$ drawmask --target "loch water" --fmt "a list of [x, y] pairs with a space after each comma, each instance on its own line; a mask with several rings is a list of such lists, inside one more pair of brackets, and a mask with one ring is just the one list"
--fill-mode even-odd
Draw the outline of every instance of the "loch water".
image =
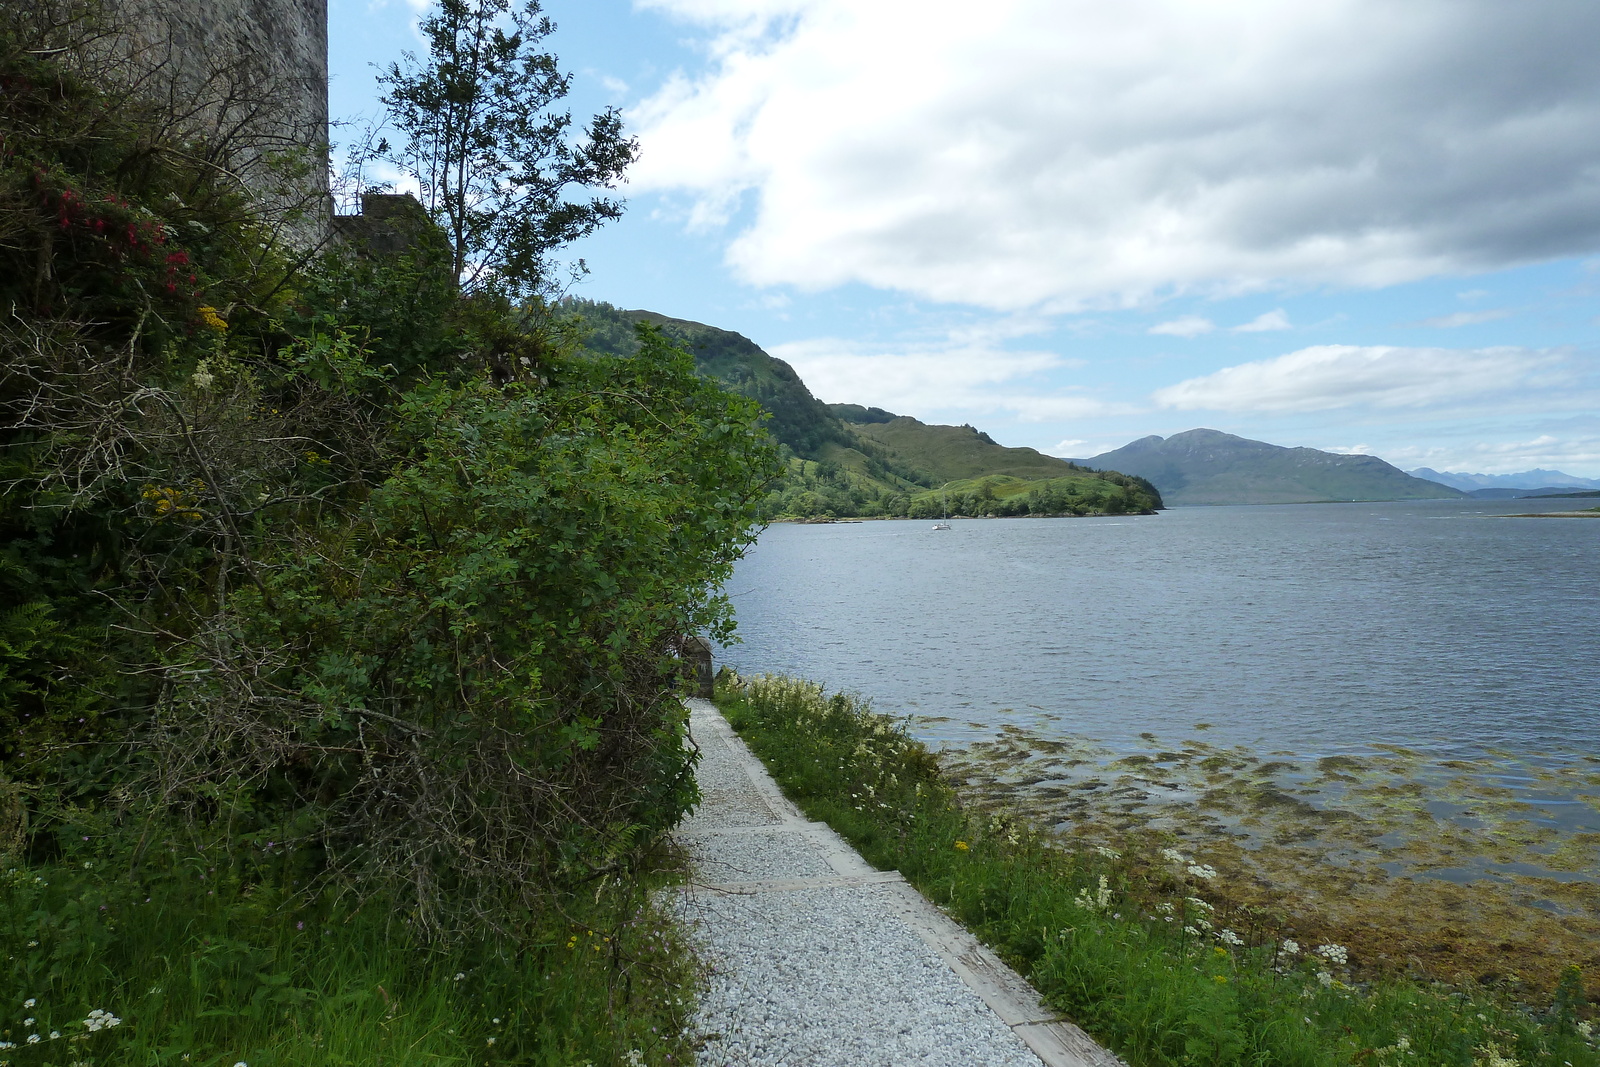
[[739, 564], [729, 588], [743, 640], [718, 656], [743, 673], [787, 672], [870, 697], [879, 711], [912, 716], [916, 733], [937, 746], [991, 739], [1002, 726], [1091, 738], [1117, 749], [1134, 748], [1140, 735], [1188, 737], [1307, 755], [1371, 752], [1375, 746], [1401, 746], [1435, 759], [1480, 758], [1486, 753], [1600, 755], [1600, 518], [1511, 518], [1514, 513], [1592, 508], [1593, 499], [1368, 503], [1173, 509], [1151, 517], [955, 520], [946, 532], [918, 520], [771, 526]]

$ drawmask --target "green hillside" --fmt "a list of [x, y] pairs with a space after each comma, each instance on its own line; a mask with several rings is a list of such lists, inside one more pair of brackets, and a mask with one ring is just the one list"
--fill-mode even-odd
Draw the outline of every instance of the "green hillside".
[[830, 411], [846, 423], [857, 438], [878, 446], [885, 459], [904, 471], [916, 473], [926, 485], [990, 475], [1005, 475], [1021, 479], [1058, 478], [1087, 473], [1087, 469], [1064, 459], [1047, 456], [1031, 448], [1005, 447], [970, 425], [954, 426], [925, 424], [908, 416], [896, 416], [877, 408], [865, 409], [855, 405], [830, 405]]
[[570, 314], [581, 319], [588, 332], [583, 344], [594, 351], [629, 356], [639, 348], [634, 326], [641, 321], [653, 325], [693, 354], [697, 371], [736, 393], [756, 400], [770, 413], [769, 432], [798, 456], [817, 459], [827, 444], [851, 445], [851, 439], [825, 404], [815, 398], [788, 363], [768, 355], [756, 344], [738, 333], [645, 310], [623, 310], [601, 302], [570, 300], [563, 305]]
[[599, 302], [568, 301], [564, 306], [581, 331], [588, 349], [628, 356], [638, 348], [635, 323], [651, 323], [693, 354], [697, 371], [731, 391], [757, 400], [771, 414], [767, 427], [781, 445], [787, 472], [769, 491], [764, 510], [768, 518], [921, 517], [949, 514], [966, 516], [1059, 515], [1147, 513], [1162, 507], [1160, 495], [1148, 482], [1113, 472], [1098, 472], [1025, 448], [1007, 448], [973, 427], [932, 425], [879, 409], [850, 404], [827, 405], [816, 399], [791, 367], [737, 333], [648, 311], [619, 309]]
[[1169, 505], [1206, 505], [1434, 499], [1461, 497], [1459, 490], [1409, 475], [1374, 456], [1337, 454], [1304, 447], [1290, 448], [1247, 439], [1209, 429], [1194, 429], [1165, 439], [1152, 435], [1082, 462], [1136, 474], [1155, 484]]

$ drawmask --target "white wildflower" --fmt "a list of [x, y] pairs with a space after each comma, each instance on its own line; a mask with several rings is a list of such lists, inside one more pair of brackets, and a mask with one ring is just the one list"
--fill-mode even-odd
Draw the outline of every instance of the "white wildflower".
[[1095, 850], [1097, 854], [1108, 859], [1116, 860], [1120, 858], [1121, 854], [1117, 850], [1104, 846], [1097, 846]]
[[1225, 928], [1219, 932], [1217, 936], [1219, 940], [1228, 945], [1237, 947], [1243, 945], [1244, 941], [1234, 931]]
[[36, 998], [29, 998], [24, 1001], [22, 1006], [26, 1009], [31, 1009], [37, 1004]]
[[51, 1031], [49, 1036], [51, 1040], [55, 1040], [60, 1039], [61, 1035], [59, 1031]]
[[1204, 864], [1191, 864], [1186, 867], [1187, 872], [1192, 876], [1205, 880], [1210, 880], [1215, 878], [1217, 874], [1216, 870], [1212, 866]]
[[1187, 897], [1185, 899], [1188, 904], [1196, 908], [1209, 913], [1215, 911], [1215, 907], [1203, 899], [1196, 897]]
[[90, 1012], [84, 1023], [87, 1032], [95, 1032], [100, 1030], [114, 1027], [120, 1024], [122, 1020], [108, 1012], [100, 1009], [95, 1009]]
[[1183, 927], [1183, 932], [1189, 935], [1197, 937], [1200, 935], [1200, 931], [1190, 924]]
[[38, 1034], [30, 1034], [26, 1040], [27, 1044], [34, 1044], [39, 1043], [41, 1039]]
[[1318, 947], [1314, 952], [1330, 963], [1341, 966], [1347, 965], [1348, 960], [1348, 952], [1344, 946], [1336, 944], [1326, 944]]
[[30, 1017], [23, 1020], [23, 1025], [29, 1027], [33, 1026], [36, 1020]]
[[1080, 888], [1074, 902], [1076, 906], [1086, 910], [1103, 912], [1109, 907], [1112, 895], [1106, 876], [1102, 875], [1098, 879], [1098, 889], [1091, 894], [1088, 888]]
[[1334, 980], [1332, 974], [1326, 971], [1318, 971], [1316, 977], [1319, 983], [1326, 988], [1330, 988], [1333, 984]]
[[1285, 954], [1290, 956], [1297, 955], [1300, 951], [1301, 947], [1298, 942], [1292, 939], [1286, 939], [1281, 944], [1281, 949]]
[[1188, 862], [1188, 858], [1177, 850], [1172, 848], [1163, 848], [1161, 851], [1161, 856], [1170, 862], [1177, 864], [1184, 864]]
[[1498, 1045], [1492, 1042], [1486, 1045], [1483, 1049], [1479, 1050], [1482, 1054], [1483, 1058], [1474, 1061], [1474, 1067], [1519, 1067], [1519, 1061], [1509, 1056], [1504, 1055]]

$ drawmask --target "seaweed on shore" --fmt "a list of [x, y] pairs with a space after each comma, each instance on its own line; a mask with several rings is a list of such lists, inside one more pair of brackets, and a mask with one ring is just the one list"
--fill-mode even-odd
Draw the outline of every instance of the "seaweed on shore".
[[1077, 844], [1152, 855], [1176, 842], [1218, 871], [1211, 896], [1228, 906], [1280, 915], [1285, 928], [1339, 941], [1378, 968], [1451, 982], [1494, 987], [1513, 996], [1549, 994], [1566, 966], [1577, 964], [1589, 983], [1600, 982], [1600, 799], [1595, 793], [1597, 766], [1584, 758], [1526, 757], [1495, 751], [1474, 759], [1436, 759], [1400, 746], [1374, 746], [1359, 754], [1269, 754], [1192, 739], [1179, 746], [1145, 733], [1134, 752], [1079, 738], [1041, 737], [1009, 723], [995, 739], [940, 753], [941, 762], [968, 802], [989, 809], [1018, 808]]

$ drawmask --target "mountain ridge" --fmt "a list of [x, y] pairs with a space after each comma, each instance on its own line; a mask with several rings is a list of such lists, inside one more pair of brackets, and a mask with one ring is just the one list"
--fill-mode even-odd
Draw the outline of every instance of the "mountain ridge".
[[1002, 446], [976, 427], [928, 424], [881, 409], [849, 404], [827, 405], [816, 399], [793, 369], [742, 335], [705, 324], [645, 310], [626, 310], [598, 302], [568, 300], [562, 307], [577, 323], [584, 347], [598, 353], [627, 356], [637, 349], [636, 323], [652, 324], [693, 354], [697, 371], [728, 390], [754, 399], [769, 412], [768, 429], [779, 444], [788, 471], [768, 496], [765, 512], [773, 518], [970, 515], [1061, 515], [1151, 513], [1163, 506], [1159, 493], [1145, 480], [1114, 471], [1094, 471], [1030, 448]]
[[1561, 489], [1600, 489], [1600, 479], [1590, 479], [1567, 474], [1560, 471], [1537, 468], [1516, 473], [1495, 475], [1437, 471], [1427, 467], [1420, 467], [1407, 472], [1412, 476], [1446, 485], [1469, 493], [1481, 489], [1534, 490]]
[[1375, 456], [1330, 453], [1311, 448], [1279, 446], [1205, 428], [1198, 428], [1164, 438], [1150, 434], [1118, 449], [1076, 462], [1092, 467], [1109, 467], [1147, 479], [1157, 488], [1170, 506], [1458, 498], [1465, 495], [1459, 490], [1410, 475]]

